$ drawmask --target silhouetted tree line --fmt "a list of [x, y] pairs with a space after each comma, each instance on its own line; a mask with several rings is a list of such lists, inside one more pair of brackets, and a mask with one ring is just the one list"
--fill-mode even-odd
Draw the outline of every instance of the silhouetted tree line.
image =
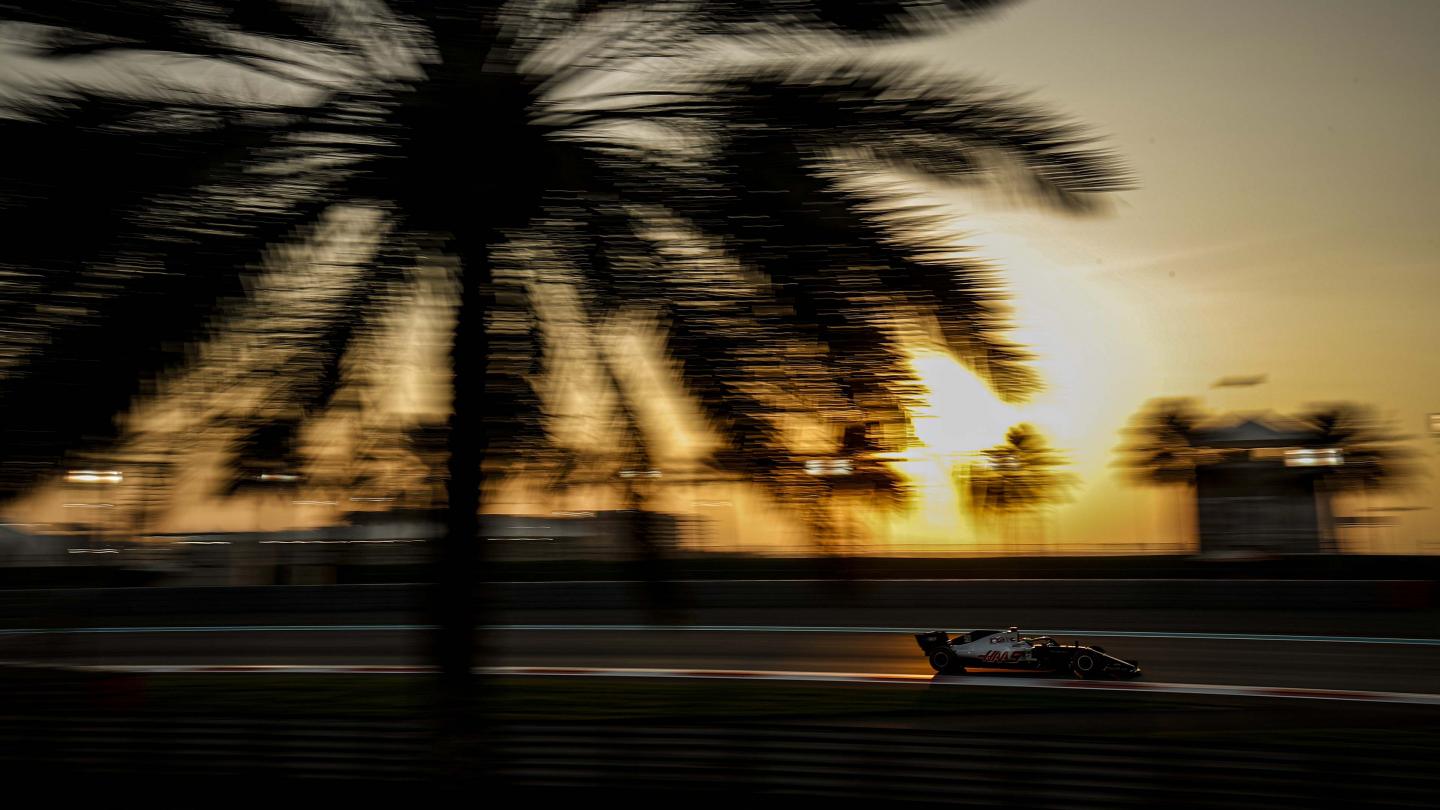
[[[1333, 522], [1335, 497], [1348, 493], [1383, 490], [1397, 487], [1416, 474], [1413, 451], [1405, 446], [1406, 437], [1397, 432], [1393, 424], [1371, 406], [1352, 402], [1336, 401], [1311, 404], [1291, 416], [1270, 416], [1295, 438], [1293, 447], [1270, 449], [1300, 451], [1326, 451], [1326, 463], [1296, 469], [1313, 483], [1326, 523]], [[1210, 412], [1195, 398], [1160, 398], [1149, 401], [1134, 415], [1123, 432], [1124, 439], [1117, 450], [1123, 473], [1136, 483], [1194, 488], [1198, 469], [1205, 465], [1222, 463], [1246, 452], [1214, 441], [1215, 434], [1241, 417]]]

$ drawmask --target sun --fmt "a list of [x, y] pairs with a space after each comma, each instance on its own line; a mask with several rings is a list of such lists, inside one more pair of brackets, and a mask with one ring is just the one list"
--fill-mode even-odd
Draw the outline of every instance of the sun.
[[1015, 420], [1015, 408], [999, 400], [978, 377], [945, 352], [927, 348], [910, 349], [909, 363], [924, 389], [922, 402], [909, 411], [918, 444], [904, 452], [904, 458], [893, 465], [907, 479], [913, 495], [912, 508], [888, 524], [893, 550], [900, 553], [922, 551], [963, 551], [976, 549], [975, 533], [962, 513], [952, 474], [954, 467], [1000, 441]]
[[946, 353], [931, 349], [911, 349], [909, 363], [925, 390], [925, 402], [910, 411], [916, 437], [922, 443], [926, 456], [958, 456], [976, 452], [994, 444], [1015, 421], [1015, 409], [1001, 401], [976, 375]]

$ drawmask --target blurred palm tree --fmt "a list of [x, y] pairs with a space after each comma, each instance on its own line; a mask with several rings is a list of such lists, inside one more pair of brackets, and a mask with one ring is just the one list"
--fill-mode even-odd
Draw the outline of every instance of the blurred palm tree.
[[956, 481], [968, 495], [968, 507], [979, 516], [1000, 519], [1004, 528], [1014, 530], [1014, 520], [1023, 517], [1038, 517], [1047, 506], [1066, 501], [1079, 482], [1077, 477], [1061, 469], [1069, 463], [1065, 456], [1052, 448], [1045, 439], [1031, 424], [1021, 424], [1008, 429], [1004, 442], [981, 452], [977, 460], [956, 473]]
[[[297, 285], [283, 325], [255, 337], [276, 350], [247, 384], [261, 386], [260, 413], [318, 415], [334, 400], [345, 352], [388, 299], [382, 292], [444, 256], [458, 279], [458, 312], [451, 342], [445, 538], [439, 544], [441, 666], [454, 679], [468, 673], [473, 655], [477, 519], [483, 490], [496, 475], [533, 463], [545, 446], [542, 404], [534, 386], [546, 359], [536, 287], [561, 283], [579, 289], [585, 323], [630, 310], [657, 317], [680, 375], [723, 442], [712, 463], [778, 488], [805, 478], [776, 421], [795, 414], [835, 423], [897, 423], [916, 392], [902, 350], [916, 339], [941, 343], [1009, 399], [1023, 397], [1038, 385], [1022, 351], [1005, 339], [1004, 291], [995, 269], [967, 253], [939, 213], [907, 202], [903, 174], [966, 188], [996, 182], [1068, 211], [1084, 211], [1121, 182], [1114, 161], [1073, 126], [983, 85], [875, 63], [776, 65], [822, 42], [905, 34], [989, 8], [982, 0], [776, 0], [772, 2], [487, 2], [54, 0], [5, 8], [4, 47], [24, 69], [7, 95], [0, 130], [15, 159], [0, 168], [0, 228], [8, 235], [0, 268], [0, 426], [10, 493], [51, 472], [65, 450], [112, 437], [115, 415], [195, 356], [192, 347], [254, 294], [261, 271], [336, 220], [378, 222], [331, 256], [306, 260], [332, 271], [324, 290]], [[774, 58], [735, 60], [711, 43], [740, 43]]]
[[1213, 417], [1194, 397], [1171, 397], [1151, 399], [1135, 414], [1122, 432], [1123, 440], [1117, 451], [1119, 457], [1116, 463], [1131, 482], [1164, 487], [1176, 493], [1183, 506], [1176, 510], [1176, 542], [1181, 543], [1186, 536], [1186, 527], [1194, 524], [1186, 512], [1196, 507], [1192, 492], [1196, 485], [1196, 469], [1199, 464], [1220, 460], [1219, 453], [1203, 446], [1200, 426]]
[[1199, 428], [1209, 417], [1195, 398], [1160, 398], [1149, 401], [1133, 418], [1122, 434], [1125, 438], [1118, 451], [1121, 456], [1119, 463], [1129, 477], [1138, 482], [1165, 485], [1193, 486], [1195, 482], [1195, 468], [1202, 458], [1204, 449], [1198, 445]]
[[1314, 432], [1313, 447], [1334, 448], [1341, 452], [1341, 463], [1335, 466], [1317, 468], [1331, 491], [1338, 491], [1387, 486], [1401, 482], [1415, 471], [1405, 462], [1414, 455], [1401, 445], [1405, 437], [1394, 432], [1393, 428], [1373, 408], [1352, 402], [1329, 402], [1310, 405], [1296, 417]]
[[[1418, 472], [1413, 462], [1414, 452], [1404, 447], [1404, 439], [1371, 407], [1351, 402], [1313, 403], [1296, 417], [1314, 433], [1309, 447], [1333, 451], [1337, 464], [1312, 468], [1324, 524], [1327, 528], [1332, 550], [1340, 550], [1336, 518], [1336, 500], [1345, 494], [1359, 494], [1368, 509], [1368, 495], [1378, 490], [1393, 489]], [[1366, 518], [1373, 519], [1376, 515], [1370, 514]]]
[[290, 493], [299, 489], [303, 483], [303, 471], [305, 463], [298, 446], [299, 421], [295, 418], [268, 418], [254, 419], [239, 427], [238, 436], [232, 451], [234, 462], [228, 489], [230, 494], [245, 492], [271, 493], [276, 492]]

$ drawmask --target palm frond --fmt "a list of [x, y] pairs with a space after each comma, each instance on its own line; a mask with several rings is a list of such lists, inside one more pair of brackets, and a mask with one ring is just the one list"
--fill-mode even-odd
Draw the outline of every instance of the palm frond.
[[[3, 437], [33, 442], [34, 459], [108, 432], [105, 421], [212, 328], [217, 310], [249, 294], [267, 249], [296, 242], [324, 210], [361, 198], [391, 211], [393, 244], [451, 239], [484, 274], [485, 324], [464, 327], [456, 339], [483, 346], [484, 401], [475, 405], [492, 458], [534, 456], [543, 422], [535, 385], [544, 355], [531, 287], [538, 272], [574, 280], [596, 313], [630, 305], [660, 315], [680, 374], [723, 440], [726, 464], [764, 479], [809, 485], [778, 425], [794, 417], [841, 425], [899, 425], [919, 393], [904, 353], [913, 341], [936, 338], [1007, 398], [1021, 398], [1037, 386], [1025, 352], [1007, 340], [1008, 312], [998, 270], [965, 251], [940, 213], [920, 208], [876, 172], [925, 176], [966, 186], [999, 180], [1074, 211], [1122, 183], [1114, 163], [1075, 128], [984, 88], [884, 67], [737, 70], [635, 93], [548, 102], [546, 77], [518, 74], [518, 57], [580, 26], [630, 14], [647, 23], [595, 46], [576, 62], [593, 65], [645, 52], [631, 34], [670, 19], [665, 49], [691, 36], [782, 31], [886, 35], [985, 10], [994, 3], [911, 0], [508, 4], [334, 2], [194, 3], [146, 18], [151, 2], [58, 0], [44, 11], [26, 11], [51, 59], [80, 60], [148, 49], [231, 66], [304, 89], [295, 101], [268, 105], [231, 94], [103, 98], [104, 88], [63, 87], [12, 126], [36, 161], [14, 170], [0, 217], [27, 232], [8, 255], [1, 307], [22, 315], [43, 304], [56, 312], [20, 321], [30, 345], [0, 346]], [[269, 388], [274, 410], [313, 415], [334, 397], [340, 361], [365, 321], [330, 315], [362, 312], [393, 261], [383, 258], [365, 265], [362, 281], [287, 338], [296, 345]], [[524, 238], [545, 240], [556, 259], [519, 269], [505, 252]], [[93, 226], [69, 242], [39, 235], [39, 224], [69, 220]], [[92, 363], [104, 368], [90, 380], [106, 392], [65, 411]], [[417, 67], [445, 57], [427, 78]], [[661, 137], [633, 137], [636, 124]], [[489, 46], [507, 53], [487, 63]]]

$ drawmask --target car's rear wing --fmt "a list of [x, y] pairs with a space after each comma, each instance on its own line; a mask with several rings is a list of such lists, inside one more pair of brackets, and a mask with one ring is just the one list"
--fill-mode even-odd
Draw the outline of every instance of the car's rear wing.
[[925, 633], [915, 634], [915, 638], [923, 652], [927, 655], [940, 648], [949, 646], [950, 640], [947, 631], [941, 630]]

